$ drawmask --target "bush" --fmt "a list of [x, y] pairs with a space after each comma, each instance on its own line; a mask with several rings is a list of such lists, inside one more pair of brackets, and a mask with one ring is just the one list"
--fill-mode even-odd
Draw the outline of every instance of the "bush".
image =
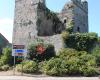
[[68, 68], [67, 66], [68, 72], [67, 74], [70, 75], [80, 75], [80, 69], [79, 71], [80, 65], [79, 60], [76, 56], [75, 58], [71, 58], [67, 60], [65, 60], [67, 64]]
[[59, 58], [53, 58], [51, 59], [44, 64], [43, 68], [42, 72], [43, 70], [43, 73], [48, 75], [55, 76], [61, 76], [66, 73], [67, 73], [68, 69], [67, 70], [66, 63], [64, 62], [65, 61]]
[[70, 34], [73, 33], [74, 24], [76, 24], [72, 21], [68, 22], [66, 27], [66, 31], [70, 33]]
[[92, 53], [96, 58], [97, 65], [100, 66], [100, 46], [96, 46], [98, 47], [95, 47]]
[[68, 60], [69, 59], [72, 57], [73, 57], [77, 56], [78, 52], [74, 49], [68, 48], [64, 48], [60, 50], [58, 54], [60, 55], [57, 55], [61, 58]]
[[70, 34], [69, 33], [69, 32], [63, 31], [65, 32], [61, 32], [63, 33], [61, 34], [64, 41], [67, 39], [69, 39]]
[[82, 68], [80, 70], [84, 76], [92, 76], [97, 74], [96, 71], [96, 70], [94, 67], [90, 66], [82, 66]]
[[62, 37], [66, 46], [69, 48], [73, 48], [80, 51], [91, 51], [93, 47], [94, 47], [98, 40], [98, 37], [96, 33], [77, 33], [69, 34], [68, 36], [67, 31], [65, 35], [67, 36]]
[[47, 62], [48, 61], [43, 61], [38, 63], [39, 72], [42, 73], [44, 72], [44, 67]]
[[47, 59], [48, 59], [55, 56], [55, 53], [54, 46], [50, 44], [48, 44], [41, 42], [43, 43], [37, 42], [39, 43], [34, 43], [29, 46], [28, 51], [28, 58], [32, 60], [35, 58], [40, 61]]
[[76, 58], [72, 58], [68, 60], [64, 60], [60, 58], [55, 58], [51, 59], [42, 65], [43, 66], [42, 71], [43, 73], [51, 76], [57, 76], [72, 75], [78, 75], [89, 76], [93, 76], [97, 74], [96, 71], [95, 66], [87, 65], [87, 62], [85, 65], [85, 62], [80, 62], [80, 59]]
[[3, 54], [0, 59], [0, 66], [6, 65], [7, 64], [11, 64], [12, 60], [12, 57], [11, 52], [12, 54], [11, 50], [12, 52], [11, 48], [4, 48], [3, 50]]
[[[68, 73], [66, 74], [71, 75], [79, 75], [77, 74], [81, 75], [80, 74], [85, 76], [89, 76], [97, 74], [96, 73], [96, 69], [95, 71], [96, 65], [96, 60], [94, 56], [90, 54], [86, 53], [88, 52], [82, 51], [77, 51], [74, 49], [64, 48], [66, 49], [61, 49], [63, 50], [59, 51], [59, 55], [58, 55], [61, 59], [65, 60], [65, 61], [67, 65], [66, 64], [68, 71]], [[85, 69], [87, 71], [85, 74]], [[92, 70], [94, 71], [91, 71]]]
[[100, 45], [100, 37], [98, 37], [98, 42]]
[[[38, 67], [37, 62], [33, 61], [26, 61], [22, 62], [22, 63], [17, 65], [16, 67], [17, 71], [22, 72], [23, 71], [25, 73], [36, 73], [38, 69]], [[23, 65], [23, 69], [22, 71], [22, 67]]]
[[95, 67], [96, 65], [96, 60], [94, 56], [90, 54], [87, 54], [79, 57], [80, 61], [86, 63], [83, 65], [91, 66]]
[[6, 71], [10, 69], [10, 67], [7, 63], [7, 65], [3, 65], [1, 68], [2, 71]]
[[59, 55], [58, 56], [63, 59], [67, 60], [67, 61], [75, 59], [81, 61], [79, 62], [81, 66], [82, 64], [85, 65], [85, 64], [91, 66], [96, 66], [96, 57], [90, 54], [89, 54], [85, 51], [78, 51], [74, 49], [66, 48], [64, 49], [63, 49], [59, 51]]

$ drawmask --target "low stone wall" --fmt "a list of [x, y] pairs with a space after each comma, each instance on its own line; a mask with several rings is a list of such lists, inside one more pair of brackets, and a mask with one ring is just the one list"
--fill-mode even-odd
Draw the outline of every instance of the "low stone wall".
[[54, 45], [56, 53], [58, 53], [58, 52], [62, 47], [63, 49], [63, 43], [62, 39], [61, 34], [59, 34], [57, 35], [44, 37], [39, 37], [39, 38], [44, 40], [44, 42], [49, 43]]

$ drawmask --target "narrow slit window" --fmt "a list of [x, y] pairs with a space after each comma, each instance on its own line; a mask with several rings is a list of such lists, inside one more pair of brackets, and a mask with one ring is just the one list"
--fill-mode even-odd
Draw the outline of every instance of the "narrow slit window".
[[77, 27], [77, 32], [80, 32], [80, 27]]
[[68, 20], [64, 19], [64, 23], [68, 22], [66, 21]]

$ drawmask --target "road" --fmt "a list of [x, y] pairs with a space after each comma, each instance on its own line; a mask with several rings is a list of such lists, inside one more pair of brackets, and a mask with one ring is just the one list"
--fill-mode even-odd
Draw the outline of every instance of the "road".
[[100, 80], [100, 78], [98, 77], [33, 77], [19, 76], [0, 76], [0, 80]]

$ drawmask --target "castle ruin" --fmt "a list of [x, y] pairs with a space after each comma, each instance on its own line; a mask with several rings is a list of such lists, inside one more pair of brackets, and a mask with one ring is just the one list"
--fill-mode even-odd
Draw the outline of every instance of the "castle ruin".
[[69, 22], [73, 21], [74, 23], [73, 32], [80, 32], [85, 33], [83, 32], [88, 32], [88, 3], [87, 1], [75, 0], [71, 0], [70, 2], [66, 3], [64, 7], [60, 13], [55, 13], [51, 11], [46, 7], [45, 0], [15, 0], [15, 13], [14, 20], [13, 37], [13, 45], [25, 45], [26, 49], [29, 44], [29, 43], [33, 42], [36, 37], [42, 38], [43, 40], [52, 44], [55, 46], [55, 50], [58, 51], [63, 46], [61, 36], [62, 31], [64, 31], [67, 26]]

